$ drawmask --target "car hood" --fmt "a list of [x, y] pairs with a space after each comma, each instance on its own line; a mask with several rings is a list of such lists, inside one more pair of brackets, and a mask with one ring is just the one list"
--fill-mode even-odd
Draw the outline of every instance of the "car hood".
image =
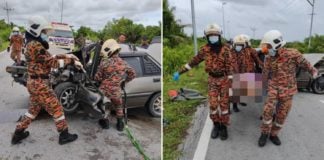
[[322, 59], [324, 58], [324, 53], [306, 53], [308, 54], [303, 54], [303, 55], [312, 65], [313, 66]]

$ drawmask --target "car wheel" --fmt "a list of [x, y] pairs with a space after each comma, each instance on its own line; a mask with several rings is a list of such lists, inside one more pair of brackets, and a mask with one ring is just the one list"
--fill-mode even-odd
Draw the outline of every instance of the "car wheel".
[[148, 110], [150, 114], [154, 117], [161, 117], [162, 104], [161, 93], [156, 93], [158, 94], [153, 95], [149, 102], [147, 108], [148, 106]]
[[319, 94], [324, 94], [324, 76], [321, 76], [317, 78], [313, 81], [312, 85], [312, 89], [314, 93]]
[[57, 96], [59, 101], [63, 107], [64, 111], [64, 113], [68, 114], [72, 114], [76, 112], [79, 105], [79, 103], [76, 103], [75, 96], [74, 98], [76, 91], [76, 85], [70, 82], [65, 82], [56, 86], [54, 90]]

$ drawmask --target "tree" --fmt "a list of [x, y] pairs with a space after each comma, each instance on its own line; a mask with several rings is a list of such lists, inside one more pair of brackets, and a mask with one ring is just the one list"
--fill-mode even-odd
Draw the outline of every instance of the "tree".
[[167, 0], [163, 0], [163, 31], [164, 45], [168, 46], [173, 47], [177, 45], [185, 40], [186, 36], [183, 29], [184, 29], [185, 25], [182, 25], [178, 24], [179, 20], [175, 20], [174, 14], [173, 13], [175, 9], [175, 7], [169, 7], [169, 4]]

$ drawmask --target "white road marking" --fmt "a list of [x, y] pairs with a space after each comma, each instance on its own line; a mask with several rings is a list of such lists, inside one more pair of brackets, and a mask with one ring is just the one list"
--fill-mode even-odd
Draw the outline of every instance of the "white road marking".
[[320, 100], [320, 102], [324, 103], [324, 100]]
[[206, 156], [209, 144], [211, 131], [213, 127], [213, 124], [209, 117], [210, 116], [205, 116], [207, 117], [205, 123], [205, 124], [200, 137], [199, 140], [196, 150], [194, 155], [193, 160], [204, 160]]

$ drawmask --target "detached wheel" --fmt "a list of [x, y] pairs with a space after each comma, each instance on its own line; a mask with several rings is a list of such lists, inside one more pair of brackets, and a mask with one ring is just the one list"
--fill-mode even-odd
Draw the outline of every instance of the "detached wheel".
[[148, 112], [154, 117], [161, 117], [162, 103], [161, 97], [161, 93], [156, 93], [156, 94], [152, 96], [149, 102], [147, 108], [148, 106]]
[[74, 84], [70, 82], [65, 82], [56, 86], [54, 90], [57, 96], [59, 101], [63, 107], [65, 114], [72, 114], [76, 112], [79, 105], [79, 103], [77, 103], [75, 98], [76, 88], [76, 84]]
[[324, 77], [323, 75], [317, 78], [312, 82], [312, 86], [310, 87], [312, 87], [312, 91], [317, 94], [324, 94]]

